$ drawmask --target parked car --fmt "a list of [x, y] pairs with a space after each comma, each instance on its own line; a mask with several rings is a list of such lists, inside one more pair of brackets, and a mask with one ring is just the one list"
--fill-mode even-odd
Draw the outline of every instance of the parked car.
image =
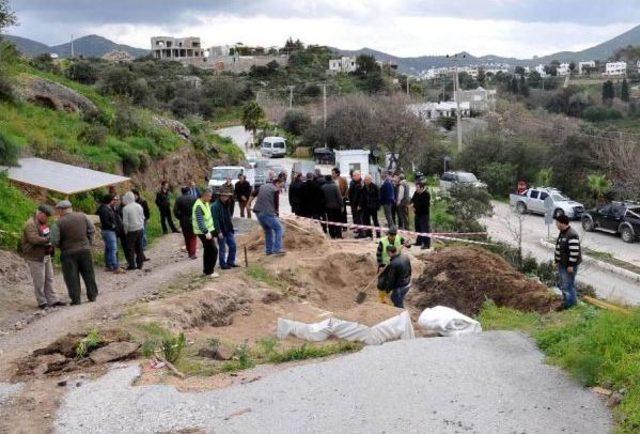
[[584, 212], [584, 205], [568, 198], [558, 190], [553, 188], [538, 188], [532, 187], [525, 191], [524, 194], [510, 194], [510, 204], [515, 207], [519, 214], [532, 213], [544, 215], [548, 209], [552, 209], [554, 218], [563, 214], [572, 219], [580, 219]]
[[286, 147], [286, 139], [282, 137], [273, 136], [269, 136], [264, 138], [261, 145], [261, 155], [266, 158], [281, 157], [285, 157], [287, 148]]
[[449, 191], [453, 186], [458, 185], [472, 186], [478, 188], [485, 188], [488, 186], [486, 184], [478, 180], [476, 176], [472, 173], [468, 172], [460, 172], [449, 171], [442, 174], [440, 181], [440, 189], [444, 191]]
[[582, 218], [582, 226], [585, 231], [592, 231], [597, 230], [620, 235], [623, 240], [628, 243], [632, 243], [636, 241], [640, 238], [640, 204], [617, 202], [612, 202], [600, 207], [596, 208], [585, 213]]
[[218, 191], [222, 185], [226, 182], [227, 178], [231, 179], [234, 186], [238, 180], [238, 176], [245, 173], [248, 170], [241, 166], [215, 166], [212, 170], [208, 185], [213, 189], [214, 193]]

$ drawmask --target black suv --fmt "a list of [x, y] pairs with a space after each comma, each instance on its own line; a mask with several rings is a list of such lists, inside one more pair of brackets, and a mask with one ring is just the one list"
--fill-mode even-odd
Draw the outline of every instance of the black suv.
[[631, 243], [635, 242], [640, 236], [640, 204], [613, 202], [589, 211], [584, 214], [582, 218], [582, 226], [585, 231], [599, 230], [615, 234], [620, 234], [624, 242]]

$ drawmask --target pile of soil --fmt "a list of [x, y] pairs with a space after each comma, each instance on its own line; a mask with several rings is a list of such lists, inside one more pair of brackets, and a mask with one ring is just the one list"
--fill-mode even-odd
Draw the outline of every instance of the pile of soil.
[[7, 288], [8, 286], [23, 283], [30, 283], [31, 281], [29, 271], [24, 260], [17, 254], [13, 252], [2, 250], [0, 250], [0, 288]]
[[[290, 251], [321, 247], [326, 244], [326, 239], [320, 229], [319, 224], [317, 227], [287, 220], [280, 220], [284, 225], [284, 246], [285, 250]], [[262, 229], [256, 229], [248, 236], [249, 241], [247, 248], [252, 251], [257, 251], [264, 250], [264, 234]]]
[[360, 304], [353, 308], [334, 312], [333, 316], [340, 319], [357, 323], [372, 327], [382, 322], [401, 314], [405, 310], [389, 305], [380, 303], [371, 298], [366, 303]]
[[560, 309], [561, 299], [539, 282], [528, 278], [516, 270], [500, 256], [480, 248], [462, 247], [450, 247], [426, 258], [422, 275], [414, 281], [407, 301], [420, 309], [442, 305], [455, 309], [469, 316], [478, 315], [485, 300], [492, 300], [498, 305], [525, 311], [532, 311], [546, 313]]
[[[74, 371], [80, 368], [93, 366], [99, 363], [105, 363], [111, 361], [120, 360], [134, 356], [139, 345], [132, 342], [130, 334], [118, 329], [107, 329], [99, 331], [101, 341], [99, 345], [83, 357], [79, 359], [76, 354], [76, 349], [86, 334], [68, 334], [59, 338], [44, 348], [37, 349], [18, 363], [16, 378], [38, 375], [56, 376], [68, 372]], [[98, 352], [104, 353], [99, 357], [91, 357]], [[109, 350], [112, 345], [114, 350], [121, 352], [119, 353]], [[107, 357], [105, 353], [110, 353]]]

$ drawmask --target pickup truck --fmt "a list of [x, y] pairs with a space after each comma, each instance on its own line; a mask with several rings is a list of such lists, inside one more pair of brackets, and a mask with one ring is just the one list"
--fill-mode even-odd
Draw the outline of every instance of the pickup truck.
[[227, 178], [230, 178], [233, 185], [238, 181], [238, 176], [242, 174], [246, 174], [247, 169], [241, 166], [215, 166], [212, 170], [208, 185], [213, 189], [214, 193], [217, 193], [221, 186], [226, 182]]
[[585, 231], [592, 231], [597, 230], [607, 232], [614, 234], [620, 234], [622, 240], [628, 243], [632, 243], [640, 238], [640, 205], [636, 204], [619, 202], [613, 202], [597, 208], [596, 208], [585, 213], [582, 217], [582, 226]]
[[580, 219], [584, 212], [584, 208], [583, 204], [573, 201], [562, 194], [559, 190], [551, 188], [530, 188], [522, 194], [510, 194], [510, 204], [515, 207], [520, 214], [533, 213], [544, 215], [549, 207], [552, 211], [554, 217], [564, 214], [571, 219]]
[[441, 177], [439, 182], [441, 191], [445, 192], [451, 190], [453, 186], [459, 185], [466, 186], [470, 186], [481, 189], [487, 188], [486, 184], [478, 180], [476, 176], [472, 173], [468, 172], [459, 172], [449, 171], [444, 173]]

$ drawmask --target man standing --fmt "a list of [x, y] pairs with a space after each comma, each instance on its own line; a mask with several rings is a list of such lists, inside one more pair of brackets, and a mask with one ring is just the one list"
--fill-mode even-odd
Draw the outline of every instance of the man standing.
[[258, 220], [263, 229], [265, 236], [265, 251], [266, 255], [281, 255], [285, 254], [282, 243], [284, 230], [278, 218], [279, 194], [283, 187], [283, 180], [277, 177], [273, 183], [266, 183], [261, 186], [258, 193], [253, 210], [256, 214]]
[[[132, 189], [133, 195], [134, 193], [136, 203], [140, 204], [143, 210], [144, 214], [144, 219], [143, 236], [142, 240], [143, 244], [143, 250], [146, 250], [148, 244], [147, 235], [147, 228], [148, 222], [150, 218], [150, 210], [147, 202], [140, 194], [139, 190], [135, 189]], [[148, 259], [145, 255], [144, 260], [147, 261]]]
[[162, 181], [161, 185], [161, 189], [157, 192], [155, 202], [159, 210], [160, 214], [160, 218], [163, 234], [167, 235], [168, 231], [167, 225], [170, 227], [173, 233], [178, 233], [178, 230], [176, 229], [172, 219], [171, 212], [169, 185], [168, 181]]
[[95, 280], [91, 250], [95, 228], [93, 224], [84, 213], [73, 211], [71, 203], [67, 200], [62, 200], [55, 206], [60, 219], [52, 226], [51, 237], [51, 244], [61, 249], [61, 262], [63, 277], [68, 290], [72, 305], [79, 305], [81, 301], [81, 290], [80, 275], [85, 283], [88, 301], [92, 302], [96, 300], [98, 295], [98, 290]]
[[398, 227], [401, 229], [408, 230], [408, 215], [410, 199], [410, 191], [409, 186], [405, 179], [404, 175], [400, 174], [396, 176], [396, 181], [398, 188], [398, 193], [396, 197], [396, 202], [398, 221]]
[[[349, 186], [348, 192], [348, 196], [352, 214], [353, 222], [356, 225], [363, 225], [363, 216], [364, 212], [363, 205], [363, 185], [361, 175], [359, 171], [354, 171], [352, 174], [352, 179]], [[367, 236], [362, 231], [356, 229], [356, 238], [363, 238]]]
[[246, 212], [246, 218], [251, 219], [251, 210], [247, 206], [252, 190], [250, 183], [246, 179], [246, 175], [239, 175], [238, 180], [234, 188], [235, 198], [239, 205], [240, 211], [240, 217], [245, 219], [245, 210]]
[[565, 308], [570, 308], [576, 305], [577, 299], [575, 284], [576, 275], [580, 264], [582, 260], [581, 253], [581, 247], [578, 233], [570, 226], [569, 218], [565, 215], [559, 215], [556, 219], [556, 225], [559, 231], [555, 249], [555, 262], [558, 267], [560, 288], [563, 294]]
[[[430, 193], [424, 183], [418, 182], [416, 185], [416, 190], [411, 200], [411, 204], [413, 205], [415, 216], [415, 231], [422, 233], [430, 233]], [[429, 249], [431, 245], [431, 238], [428, 236], [418, 236], [416, 243], [418, 245], [423, 249]]]
[[[341, 222], [342, 218], [343, 200], [337, 183], [333, 182], [330, 175], [327, 175], [327, 182], [321, 187], [324, 197], [324, 204], [326, 211], [326, 217], [329, 222]], [[342, 227], [330, 224], [329, 223], [328, 230], [331, 239], [342, 238]]]
[[412, 270], [410, 261], [407, 255], [401, 254], [399, 248], [394, 245], [387, 246], [387, 253], [390, 258], [389, 264], [385, 267], [384, 271], [380, 274], [378, 281], [378, 289], [390, 294], [390, 298], [394, 306], [398, 308], [404, 308], [404, 299], [410, 288]]
[[40, 309], [44, 309], [48, 307], [63, 306], [67, 303], [60, 302], [53, 288], [54, 282], [54, 272], [52, 262], [53, 247], [50, 242], [50, 229], [48, 225], [48, 219], [53, 213], [51, 208], [46, 205], [42, 205], [37, 208], [34, 216], [28, 219], [23, 230], [21, 247], [22, 251], [22, 255], [28, 265], [32, 278], [36, 300]]
[[[380, 227], [378, 219], [378, 213], [380, 206], [380, 192], [378, 186], [373, 181], [371, 175], [366, 175], [364, 179], [364, 186], [362, 192], [362, 199], [364, 215], [363, 216], [363, 223], [368, 226], [372, 225], [378, 228]], [[373, 238], [373, 231], [369, 229], [364, 232], [367, 237]], [[376, 229], [376, 237], [380, 239], [380, 231]]]
[[320, 219], [323, 209], [323, 205], [324, 195], [320, 187], [316, 181], [313, 173], [309, 172], [306, 176], [306, 180], [301, 187], [301, 196], [300, 215], [309, 218]]
[[385, 267], [390, 263], [390, 257], [387, 252], [389, 246], [393, 246], [396, 247], [397, 251], [401, 252], [403, 246], [405, 247], [409, 247], [409, 242], [402, 237], [397, 234], [397, 230], [394, 226], [388, 230], [387, 236], [383, 237], [378, 243], [377, 251], [376, 255], [378, 266], [378, 272]]
[[[341, 197], [343, 201], [341, 216], [341, 223], [347, 223], [346, 205], [344, 199], [347, 198], [348, 189], [348, 185], [346, 180], [343, 176], [342, 178], [340, 170], [338, 167], [334, 167], [331, 172], [332, 179], [338, 186]], [[347, 229], [343, 228], [343, 231]]]
[[383, 209], [388, 227], [396, 226], [393, 219], [393, 209], [395, 202], [395, 193], [394, 186], [392, 182], [391, 177], [389, 172], [385, 171], [382, 175], [383, 179], [380, 189], [380, 203]]
[[194, 181], [190, 179], [188, 188], [189, 190], [189, 195], [193, 198], [194, 202], [201, 196], [201, 192]]
[[208, 277], [216, 278], [220, 275], [214, 271], [218, 253], [215, 238], [217, 236], [210, 204], [212, 197], [212, 190], [208, 188], [204, 190], [201, 196], [194, 204], [192, 211], [192, 224], [194, 232], [201, 240], [203, 247], [203, 273]]
[[302, 174], [296, 172], [293, 177], [293, 180], [290, 186], [288, 194], [290, 206], [293, 213], [298, 216], [303, 215], [301, 210], [302, 198], [302, 191], [304, 184], [302, 180]]
[[[222, 192], [212, 206], [212, 212], [214, 221], [214, 225], [218, 232], [219, 264], [221, 269], [228, 269], [237, 267], [235, 262], [236, 258], [236, 244], [232, 219], [227, 206], [227, 202], [231, 199], [231, 195], [226, 192]], [[228, 248], [228, 256], [227, 253], [227, 246]]]
[[117, 273], [121, 273], [118, 257], [118, 217], [113, 207], [115, 202], [114, 196], [107, 194], [102, 198], [102, 202], [97, 211], [99, 217], [102, 236], [104, 242], [106, 271]]
[[175, 201], [174, 208], [174, 216], [178, 219], [185, 242], [186, 249], [190, 259], [197, 259], [196, 253], [197, 245], [197, 238], [193, 231], [192, 220], [192, 210], [197, 198], [193, 197], [193, 192], [190, 188], [185, 186], [181, 190], [182, 195]]
[[233, 216], [235, 207], [235, 202], [233, 198], [234, 192], [234, 186], [231, 178], [227, 177], [224, 184], [220, 188], [220, 193], [225, 193], [229, 195], [229, 198], [225, 204], [227, 207], [231, 216]]
[[141, 205], [136, 202], [134, 193], [130, 191], [123, 195], [122, 201], [124, 206], [123, 211], [123, 224], [128, 252], [127, 258], [128, 262], [127, 270], [142, 269], [144, 260], [143, 243], [144, 217], [144, 211]]

